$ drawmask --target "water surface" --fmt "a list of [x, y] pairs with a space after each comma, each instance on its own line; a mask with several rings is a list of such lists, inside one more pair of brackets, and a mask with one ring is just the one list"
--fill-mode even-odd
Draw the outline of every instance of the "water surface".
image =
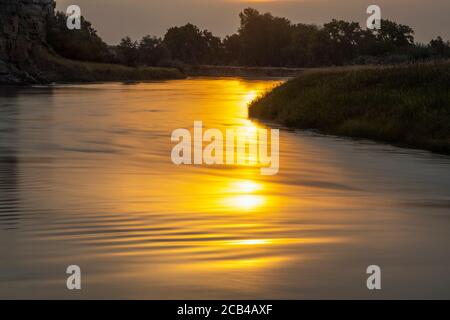
[[[261, 176], [259, 168], [251, 166], [174, 166], [171, 161], [171, 132], [178, 128], [192, 129], [194, 120], [202, 120], [206, 128], [258, 127], [262, 125], [247, 120], [247, 103], [280, 81], [200, 78], [195, 79], [127, 85], [115, 83], [0, 90], [0, 298], [139, 298], [143, 299], [280, 298], [450, 298], [450, 158], [419, 151], [401, 149], [378, 144], [283, 130], [280, 139], [280, 173], [275, 176]], [[373, 264], [382, 267], [382, 291], [372, 292], [366, 289], [366, 267]], [[66, 289], [66, 267], [74, 264], [82, 268], [82, 290], [74, 293]]]

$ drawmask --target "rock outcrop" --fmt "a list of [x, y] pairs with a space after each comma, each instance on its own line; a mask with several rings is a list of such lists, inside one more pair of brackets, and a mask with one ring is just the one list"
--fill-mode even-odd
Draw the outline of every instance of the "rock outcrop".
[[146, 67], [134, 68], [116, 64], [97, 63], [85, 61], [72, 61], [61, 56], [47, 43], [47, 31], [51, 28], [55, 18], [55, 0], [0, 0], [0, 85], [26, 85], [71, 82], [120, 81], [134, 81], [184, 78], [184, 74], [175, 69]]
[[37, 54], [41, 49], [46, 47], [46, 35], [47, 25], [54, 15], [55, 4], [54, 0], [0, 0], [0, 84], [12, 84], [35, 83], [45, 82], [45, 78], [39, 68]]

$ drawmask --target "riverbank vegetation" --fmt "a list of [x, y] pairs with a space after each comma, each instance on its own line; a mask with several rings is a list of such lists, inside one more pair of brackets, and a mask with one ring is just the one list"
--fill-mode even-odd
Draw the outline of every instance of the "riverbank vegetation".
[[323, 133], [360, 138], [367, 138], [404, 146], [420, 148], [442, 153], [450, 154], [450, 60], [440, 62], [422, 63], [384, 67], [338, 69], [319, 72], [309, 72], [280, 86], [253, 102], [248, 109], [250, 117], [276, 122], [292, 128], [315, 129]]
[[221, 39], [207, 30], [202, 30], [191, 23], [170, 28], [163, 37], [148, 35], [137, 41], [125, 36], [117, 46], [109, 46], [101, 40], [96, 31], [89, 22], [83, 19], [81, 30], [66, 30], [66, 15], [58, 12], [49, 30], [49, 42], [56, 52], [65, 58], [87, 61], [123, 64], [134, 67], [141, 65], [167, 67], [176, 67], [180, 69], [187, 65], [220, 65], [260, 67], [312, 67], [355, 64], [388, 64], [446, 58], [450, 58], [450, 43], [438, 37], [423, 45], [414, 41], [414, 32], [411, 27], [388, 20], [382, 20], [380, 30], [369, 30], [361, 27], [359, 23], [335, 20], [320, 26], [312, 24], [294, 23], [285, 18], [276, 17], [267, 12], [263, 14], [252, 8], [246, 8], [240, 15], [240, 27], [236, 33]]
[[60, 83], [75, 82], [92, 82], [115, 81], [141, 81], [158, 80], [181, 79], [186, 76], [176, 68], [164, 68], [144, 66], [134, 67], [111, 63], [106, 63], [70, 60], [53, 54], [46, 50], [41, 50], [35, 53], [39, 56], [39, 70], [47, 70], [45, 73], [45, 82], [56, 82]]
[[39, 59], [39, 69], [45, 71], [45, 82], [85, 82], [108, 81], [137, 81], [154, 80], [177, 79], [186, 77], [179, 69], [167, 67], [157, 67], [150, 63], [133, 63], [123, 64], [114, 55], [114, 51], [98, 36], [97, 31], [93, 28], [91, 23], [82, 17], [80, 30], [69, 30], [66, 25], [67, 17], [63, 12], [56, 12], [55, 16], [48, 25], [47, 36], [47, 40], [51, 51], [45, 49], [38, 51]]

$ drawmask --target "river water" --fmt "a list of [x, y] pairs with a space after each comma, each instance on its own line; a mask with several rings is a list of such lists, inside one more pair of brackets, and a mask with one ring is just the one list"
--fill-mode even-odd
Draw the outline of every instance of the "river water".
[[[0, 298], [92, 298], [161, 299], [262, 298], [266, 299], [353, 298], [450, 298], [450, 158], [421, 151], [403, 149], [379, 144], [284, 130], [280, 133], [280, 172], [274, 176], [262, 176], [255, 166], [175, 166], [171, 160], [171, 132], [178, 128], [192, 129], [195, 120], [203, 120], [204, 127], [221, 129], [244, 126], [251, 129], [264, 126], [247, 120], [247, 103], [280, 80], [259, 80], [195, 78], [193, 79], [128, 85], [119, 83], [75, 85], [20, 89], [0, 89]], [[69, 291], [66, 287], [68, 265], [79, 265], [82, 273], [82, 291]], [[368, 291], [366, 284], [368, 265], [377, 265], [381, 267], [382, 291]]]

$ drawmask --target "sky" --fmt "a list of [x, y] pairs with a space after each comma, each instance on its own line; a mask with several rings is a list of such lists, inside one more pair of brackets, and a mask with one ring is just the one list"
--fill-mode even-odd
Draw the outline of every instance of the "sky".
[[296, 23], [308, 23], [323, 24], [334, 18], [360, 22], [363, 27], [368, 16], [366, 10], [369, 4], [376, 4], [380, 6], [383, 18], [411, 26], [416, 31], [416, 41], [427, 42], [439, 35], [450, 41], [450, 0], [56, 0], [58, 10], [66, 11], [67, 7], [72, 4], [79, 5], [84, 16], [91, 21], [101, 37], [109, 44], [116, 44], [125, 36], [129, 36], [134, 39], [138, 39], [147, 34], [159, 36], [163, 36], [169, 27], [185, 24], [189, 22], [195, 24], [203, 29], [208, 29], [216, 35], [222, 37], [236, 32], [239, 25], [238, 13], [247, 7], [257, 8], [260, 12], [270, 12], [274, 15], [285, 17]]

